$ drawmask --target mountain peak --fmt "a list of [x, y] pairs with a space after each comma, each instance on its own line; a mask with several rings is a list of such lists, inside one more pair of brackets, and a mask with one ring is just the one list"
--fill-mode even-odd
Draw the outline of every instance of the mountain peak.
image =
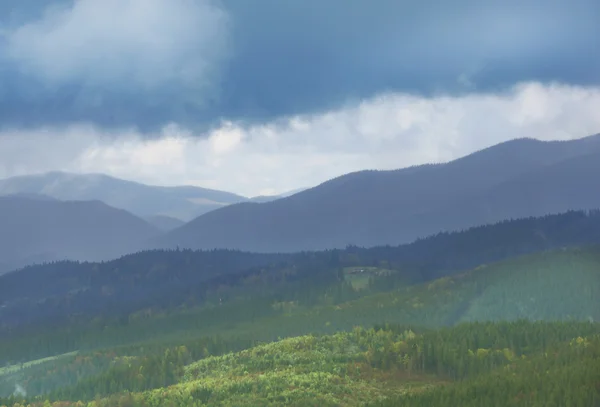
[[[208, 213], [171, 232], [154, 243], [160, 247], [225, 248], [265, 252], [295, 251], [345, 247], [349, 244], [364, 246], [405, 243], [442, 230], [454, 230], [515, 217], [534, 216], [574, 209], [590, 209], [600, 206], [600, 191], [582, 187], [573, 192], [573, 186], [582, 185], [600, 171], [600, 137], [594, 136], [582, 139], [557, 142], [544, 142], [530, 138], [516, 139], [493, 146], [444, 164], [423, 165], [392, 171], [360, 171], [338, 177], [284, 199], [253, 205], [235, 205]], [[553, 185], [545, 174], [555, 174], [555, 167], [561, 163], [562, 176]], [[577, 165], [577, 157], [587, 157], [581, 161], [587, 165]], [[567, 197], [560, 191], [572, 191]], [[500, 197], [496, 191], [503, 191]]]

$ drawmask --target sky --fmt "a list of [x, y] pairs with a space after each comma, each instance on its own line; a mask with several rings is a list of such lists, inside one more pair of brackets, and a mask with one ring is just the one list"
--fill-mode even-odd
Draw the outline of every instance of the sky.
[[84, 173], [96, 172], [152, 184], [169, 185], [191, 184], [230, 191], [249, 196], [274, 194], [317, 184], [341, 174], [364, 169], [394, 169], [423, 163], [447, 161], [499, 142], [524, 136], [545, 140], [574, 139], [600, 132], [600, 3], [596, 0], [507, 0], [503, 1], [363, 0], [1, 0], [0, 5], [0, 178], [56, 170]]

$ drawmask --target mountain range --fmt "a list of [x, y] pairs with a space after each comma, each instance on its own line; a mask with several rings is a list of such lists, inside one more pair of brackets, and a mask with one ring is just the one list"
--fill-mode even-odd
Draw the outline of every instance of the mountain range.
[[406, 243], [439, 231], [456, 230], [507, 219], [561, 212], [571, 209], [591, 209], [600, 207], [600, 190], [595, 187], [600, 169], [600, 135], [570, 141], [544, 142], [532, 139], [519, 139], [505, 142], [444, 164], [426, 165], [391, 171], [362, 171], [345, 175], [285, 198], [263, 203], [238, 203], [207, 213], [153, 240], [153, 247], [184, 247], [198, 249], [227, 248], [263, 252], [287, 252], [343, 247], [347, 245], [368, 246]]
[[141, 219], [123, 210], [113, 208], [100, 201], [69, 201], [65, 202], [52, 199], [15, 195], [17, 196], [0, 196], [0, 262], [1, 272], [32, 263], [40, 263], [64, 259], [86, 260], [90, 261], [114, 258], [139, 249], [140, 243], [160, 233], [158, 229]]
[[[502, 399], [505, 406], [527, 394], [552, 395], [524, 405], [588, 405], [600, 395], [592, 378], [598, 377], [600, 288], [600, 210], [572, 210], [600, 207], [595, 176], [600, 173], [600, 135], [572, 142], [548, 143], [516, 139], [451, 162], [392, 171], [365, 171], [340, 177], [289, 197], [263, 203], [243, 202], [207, 213], [188, 223], [165, 215], [140, 216], [97, 200], [65, 201], [32, 190], [0, 196], [0, 261], [6, 266], [40, 262], [0, 276], [0, 405], [181, 405], [201, 404], [220, 405], [282, 405], [361, 405], [380, 397], [383, 406], [402, 404], [412, 395], [426, 395], [413, 406], [465, 405], [484, 394], [487, 406], [499, 401], [498, 394], [513, 392]], [[227, 249], [194, 251], [184, 247], [201, 246], [265, 248], [263, 253]], [[182, 243], [184, 250], [143, 250], [155, 244], [167, 248]], [[173, 239], [183, 232], [192, 231], [189, 242]], [[345, 245], [344, 249], [299, 251], [307, 247], [331, 248]], [[440, 393], [448, 389], [461, 396], [450, 398]], [[541, 383], [535, 372], [547, 372]], [[401, 240], [412, 240], [410, 244], [392, 245]], [[349, 395], [362, 403], [348, 404]]]
[[[572, 141], [544, 142], [532, 139], [518, 139], [499, 144], [447, 163], [425, 165], [390, 171], [362, 171], [342, 176], [282, 198], [257, 197], [252, 199], [225, 192], [193, 187], [166, 187], [150, 186], [100, 175], [78, 175], [56, 172], [38, 176], [16, 177], [0, 181], [0, 272], [31, 264], [65, 259], [96, 261], [107, 260], [139, 250], [172, 248], [211, 249], [217, 248], [269, 253], [342, 248], [351, 245], [366, 247], [404, 244], [439, 232], [459, 230], [509, 219], [544, 215], [572, 210], [600, 208], [600, 190], [596, 187], [600, 166], [600, 134]], [[216, 207], [186, 223], [181, 219]]]
[[390, 290], [396, 283], [421, 283], [456, 274], [460, 271], [533, 253], [577, 247], [597, 246], [600, 242], [600, 211], [573, 211], [562, 214], [508, 221], [472, 228], [462, 232], [442, 233], [405, 245], [368, 248], [350, 247], [340, 250], [287, 254], [262, 254], [225, 250], [203, 251], [179, 250], [163, 250], [145, 251], [127, 255], [115, 260], [99, 263], [66, 261], [34, 266], [0, 276], [0, 338], [3, 329], [12, 326], [48, 324], [52, 326], [75, 315], [88, 320], [99, 315], [117, 317], [150, 307], [158, 308], [207, 303], [213, 298], [226, 299], [239, 294], [241, 289], [247, 296], [256, 289], [264, 293], [265, 285], [273, 285], [274, 292], [282, 295], [287, 284], [304, 284], [319, 286], [319, 282], [330, 283], [340, 269], [373, 266], [396, 270], [390, 281], [382, 281], [384, 290]]
[[149, 217], [161, 215], [180, 219], [186, 221], [207, 212], [229, 204], [245, 201], [247, 198], [232, 193], [191, 186], [180, 186], [174, 187], [152, 186], [130, 181], [115, 178], [102, 174], [76, 174], [61, 172], [50, 172], [44, 174], [12, 177], [0, 181], [0, 195], [15, 194], [41, 194], [61, 200], [100, 200], [113, 207], [126, 210], [141, 217]]
[[228, 192], [192, 186], [176, 186], [172, 187], [148, 185], [112, 177], [102, 174], [78, 174], [56, 171], [36, 175], [18, 176], [0, 180], [0, 195], [43, 196], [65, 201], [100, 200], [113, 207], [126, 210], [148, 221], [161, 229], [170, 229], [205, 213], [234, 203], [245, 202], [266, 202], [290, 195], [302, 190], [298, 189], [281, 195], [267, 196], [259, 196], [250, 198]]

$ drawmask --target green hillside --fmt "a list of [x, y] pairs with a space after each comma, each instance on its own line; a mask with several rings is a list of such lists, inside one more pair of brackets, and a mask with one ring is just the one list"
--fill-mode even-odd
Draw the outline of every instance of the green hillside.
[[[600, 321], [600, 252], [596, 249], [570, 249], [533, 254], [490, 265], [482, 265], [470, 271], [438, 279], [428, 283], [401, 287], [393, 291], [369, 295], [340, 304], [313, 308], [304, 312], [290, 313], [273, 321], [272, 329], [300, 335], [304, 332], [334, 332], [341, 329], [350, 329], [356, 325], [369, 326], [375, 323], [392, 323], [411, 324], [431, 327], [446, 326], [468, 321], [492, 321], [526, 319], [533, 320], [567, 320]], [[266, 332], [267, 327], [263, 327], [262, 333]]]
[[[324, 279], [318, 287], [304, 282], [290, 286], [286, 292], [240, 297], [224, 304], [138, 316], [117, 323], [71, 327], [41, 335], [1, 339], [0, 355], [25, 354], [35, 347], [57, 357], [10, 365], [0, 370], [0, 397], [8, 397], [17, 390], [26, 391], [30, 405], [46, 406], [51, 401], [61, 406], [138, 406], [187, 405], [244, 406], [308, 405], [329, 406], [396, 405], [394, 399], [410, 406], [465, 405], [474, 392], [488, 392], [493, 399], [492, 383], [498, 383], [515, 392], [512, 402], [525, 406], [528, 401], [550, 405], [573, 395], [575, 387], [586, 395], [570, 404], [577, 407], [597, 396], [597, 388], [590, 376], [598, 373], [590, 362], [597, 359], [600, 312], [600, 252], [595, 248], [542, 252], [476, 268], [472, 270], [417, 285], [402, 282], [400, 274], [367, 266], [344, 270], [341, 281]], [[547, 370], [549, 383], [570, 383], [567, 390], [540, 397], [545, 388], [540, 378], [530, 373], [541, 366]], [[576, 370], [571, 381], [564, 381], [565, 373]], [[574, 339], [585, 348], [568, 345]], [[16, 400], [5, 400], [4, 404], [12, 407]], [[550, 347], [553, 351], [556, 358], [547, 358]], [[369, 277], [356, 277], [364, 269]], [[512, 365], [510, 372], [499, 368]]]
[[[514, 321], [507, 322], [459, 324], [455, 327], [417, 332], [401, 326], [388, 325], [367, 329], [358, 327], [350, 331], [324, 336], [307, 335], [256, 346], [243, 351], [217, 356], [207, 356], [196, 362], [186, 363], [190, 351], [184, 347], [165, 351], [158, 363], [140, 363], [140, 357], [130, 357], [121, 369], [112, 369], [106, 374], [51, 395], [46, 399], [29, 399], [29, 405], [65, 407], [152, 406], [379, 406], [409, 405], [414, 406], [484, 405], [489, 406], [593, 406], [600, 398], [600, 324], [569, 322], [538, 322]], [[175, 371], [175, 375], [169, 383], [138, 391], [117, 390], [107, 396], [106, 387], [120, 382], [140, 383], [150, 376], [164, 380]], [[27, 405], [13, 399], [4, 401], [7, 406]]]

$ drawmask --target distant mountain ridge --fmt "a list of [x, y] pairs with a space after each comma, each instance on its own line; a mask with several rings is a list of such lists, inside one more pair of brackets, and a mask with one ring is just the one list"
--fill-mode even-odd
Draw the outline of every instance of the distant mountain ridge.
[[[341, 250], [287, 254], [263, 254], [224, 250], [205, 251], [173, 250], [143, 251], [103, 263], [77, 262], [68, 261], [27, 267], [21, 270], [0, 276], [0, 338], [3, 326], [11, 325], [52, 323], [51, 319], [86, 313], [91, 317], [101, 314], [115, 316], [118, 311], [129, 313], [147, 307], [177, 306], [187, 302], [201, 302], [210, 297], [210, 292], [217, 291], [222, 295], [224, 286], [248, 287], [257, 275], [273, 282], [279, 278], [291, 282], [307, 275], [307, 284], [319, 285], [317, 279], [349, 266], [377, 266], [397, 270], [404, 283], [422, 283], [482, 265], [537, 252], [567, 248], [594, 246], [600, 245], [600, 210], [587, 212], [574, 211], [557, 215], [508, 221], [472, 228], [462, 232], [440, 233], [407, 245], [366, 248], [349, 247]], [[385, 286], [398, 280], [391, 279]]]
[[344, 247], [349, 244], [367, 246], [403, 244], [439, 231], [461, 229], [505, 219], [556, 213], [571, 209], [592, 209], [600, 207], [600, 190], [591, 187], [600, 171], [600, 134], [576, 140], [545, 142], [532, 139], [517, 139], [496, 145], [444, 164], [426, 165], [390, 171], [362, 171], [341, 176], [286, 198], [264, 203], [239, 203], [207, 213], [153, 241], [149, 247], [184, 247], [196, 249], [226, 248], [263, 252], [287, 252]]
[[252, 202], [261, 203], [273, 201], [279, 199], [288, 197], [308, 189], [309, 188], [299, 188], [277, 195], [263, 195], [257, 196], [250, 198], [251, 203]]
[[291, 195], [304, 189], [298, 189], [277, 195], [248, 198], [244, 196], [228, 192], [193, 186], [174, 186], [170, 187], [149, 185], [117, 178], [102, 174], [80, 174], [55, 171], [36, 175], [17, 176], [0, 180], [0, 196], [12, 196], [43, 197], [67, 201], [78, 200], [100, 200], [116, 208], [123, 209], [143, 218], [160, 222], [162, 230], [169, 230], [175, 227], [175, 222], [171, 221], [168, 228], [164, 229], [168, 218], [185, 222], [210, 211], [232, 204], [242, 202], [267, 202]]
[[180, 219], [185, 221], [212, 210], [234, 203], [246, 201], [245, 197], [227, 192], [192, 186], [179, 186], [173, 187], [153, 186], [120, 179], [101, 174], [77, 174], [61, 172], [49, 172], [44, 174], [37, 175], [19, 176], [0, 180], [0, 195], [29, 194], [45, 195], [60, 200], [100, 200], [113, 207], [126, 210], [140, 217], [160, 216], [167, 216]]
[[164, 232], [170, 231], [185, 224], [185, 222], [181, 220], [176, 218], [163, 215], [156, 215], [145, 218], [146, 221], [161, 231]]
[[158, 234], [158, 230], [145, 221], [124, 210], [113, 208], [100, 201], [64, 201], [17, 196], [0, 196], [0, 257], [4, 271], [29, 264], [46, 262], [65, 259], [95, 261], [111, 259], [139, 249], [144, 241]]
[[150, 211], [168, 207], [172, 209], [182, 202], [194, 206], [194, 193], [210, 191], [202, 199], [220, 199], [233, 194], [192, 187], [152, 187], [99, 175], [87, 176], [58, 173], [4, 180], [0, 181], [0, 222], [0, 272], [29, 264], [65, 259], [78, 260], [106, 260], [143, 249], [189, 248], [194, 249], [235, 249], [249, 252], [280, 253], [341, 248], [351, 245], [366, 247], [404, 244], [438, 232], [459, 230], [509, 219], [544, 215], [582, 209], [600, 208], [600, 189], [596, 188], [600, 165], [600, 134], [573, 141], [543, 142], [531, 139], [518, 139], [493, 146], [445, 164], [430, 164], [389, 171], [360, 171], [335, 178], [315, 187], [262, 203], [244, 201], [209, 212], [187, 223], [173, 216], [151, 215], [140, 217], [97, 200], [61, 201], [47, 194], [84, 196], [104, 192], [134, 206], [138, 204]]

